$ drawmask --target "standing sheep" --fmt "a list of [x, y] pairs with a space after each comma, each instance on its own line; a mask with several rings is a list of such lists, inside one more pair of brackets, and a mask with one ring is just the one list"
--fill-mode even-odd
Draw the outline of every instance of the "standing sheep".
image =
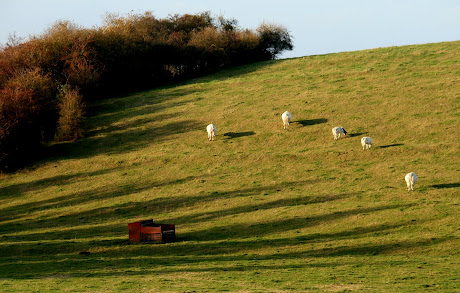
[[214, 140], [216, 135], [216, 130], [217, 132], [215, 125], [213, 124], [209, 124], [207, 127], [208, 138], [211, 142], [212, 141]]
[[335, 140], [337, 140], [342, 137], [342, 136], [347, 134], [347, 131], [342, 127], [335, 127], [333, 128], [332, 129], [332, 133], [333, 135]]
[[408, 191], [414, 191], [414, 186], [418, 179], [417, 175], [413, 172], [409, 172], [411, 173], [406, 174], [405, 179], [407, 185]]
[[286, 129], [287, 129], [287, 126], [288, 128], [290, 121], [291, 123], [292, 118], [291, 114], [287, 111], [282, 114], [283, 128]]
[[369, 137], [362, 137], [361, 142], [363, 149], [364, 150], [366, 149], [370, 149], [372, 146], [372, 139]]

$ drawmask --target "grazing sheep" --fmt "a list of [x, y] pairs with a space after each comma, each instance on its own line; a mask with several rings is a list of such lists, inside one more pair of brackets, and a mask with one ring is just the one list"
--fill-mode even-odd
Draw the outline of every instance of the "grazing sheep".
[[214, 140], [216, 135], [216, 130], [217, 132], [215, 125], [213, 124], [209, 124], [207, 127], [208, 138], [211, 142], [212, 141]]
[[368, 149], [370, 149], [372, 145], [372, 139], [369, 137], [362, 137], [361, 142], [363, 149], [363, 150]]
[[282, 114], [283, 127], [285, 130], [289, 126], [289, 122], [291, 122], [292, 118], [291, 114], [287, 111]]
[[336, 127], [332, 128], [332, 133], [334, 137], [335, 140], [339, 140], [337, 139], [342, 137], [342, 136], [347, 134], [347, 131], [342, 127]]
[[417, 175], [413, 172], [409, 172], [411, 173], [406, 174], [405, 179], [407, 185], [408, 191], [412, 190], [412, 191], [414, 190], [414, 186], [418, 179]]

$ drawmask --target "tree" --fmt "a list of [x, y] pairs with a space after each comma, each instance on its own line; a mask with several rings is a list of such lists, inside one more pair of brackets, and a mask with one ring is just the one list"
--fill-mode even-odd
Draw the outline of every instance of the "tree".
[[270, 59], [276, 59], [277, 56], [285, 50], [293, 50], [293, 45], [291, 36], [286, 28], [280, 25], [273, 24], [269, 23], [262, 23], [257, 30], [261, 38], [260, 47], [264, 54], [267, 54]]

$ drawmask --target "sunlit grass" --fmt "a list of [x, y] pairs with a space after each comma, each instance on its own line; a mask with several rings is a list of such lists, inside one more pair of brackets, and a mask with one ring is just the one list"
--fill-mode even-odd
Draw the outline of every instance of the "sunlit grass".
[[[146, 292], [237, 291], [241, 292], [338, 291], [416, 292], [427, 289], [444, 292], [458, 291], [459, 243], [459, 141], [458, 137], [460, 94], [459, 42], [379, 49], [267, 62], [240, 67], [181, 84], [99, 101], [90, 105], [86, 137], [77, 142], [51, 145], [42, 162], [13, 174], [0, 174], [0, 291], [127, 292]], [[156, 222], [175, 223], [178, 242], [173, 243], [129, 245], [127, 226], [129, 222], [152, 218]], [[412, 171], [420, 177], [413, 192], [407, 193], [403, 175]], [[330, 128], [341, 125], [350, 133], [346, 138], [334, 142]], [[212, 122], [217, 126], [217, 141], [207, 141], [206, 125]], [[280, 116], [287, 109], [293, 114], [293, 123], [284, 131]], [[375, 144], [370, 151], [363, 151], [359, 141], [362, 136], [371, 136]]]

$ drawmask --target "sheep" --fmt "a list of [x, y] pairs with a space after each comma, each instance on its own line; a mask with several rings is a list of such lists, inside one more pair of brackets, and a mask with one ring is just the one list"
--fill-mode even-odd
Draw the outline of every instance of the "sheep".
[[409, 172], [411, 173], [406, 174], [405, 179], [407, 185], [408, 191], [414, 191], [414, 186], [418, 179], [417, 175], [413, 172]]
[[335, 140], [339, 140], [337, 139], [342, 137], [342, 136], [347, 134], [347, 131], [342, 127], [336, 127], [332, 128], [332, 133], [334, 137]]
[[215, 139], [216, 133], [217, 129], [216, 131], [216, 126], [212, 123], [207, 126], [208, 139], [211, 141], [213, 141]]
[[289, 122], [291, 122], [292, 118], [291, 114], [287, 111], [282, 114], [283, 127], [285, 130], [289, 126]]
[[362, 137], [361, 142], [363, 149], [364, 150], [366, 149], [370, 149], [372, 146], [372, 139], [369, 137]]

